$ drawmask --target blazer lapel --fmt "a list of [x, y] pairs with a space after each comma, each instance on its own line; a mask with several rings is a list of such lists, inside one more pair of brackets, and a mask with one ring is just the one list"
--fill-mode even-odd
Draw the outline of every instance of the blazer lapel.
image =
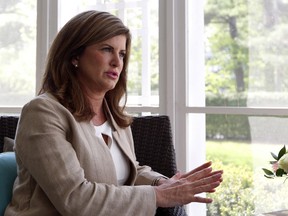
[[132, 165], [131, 168], [131, 172], [129, 180], [129, 183], [134, 182], [134, 181], [136, 177], [137, 169], [135, 164], [136, 160], [135, 156], [132, 151], [130, 146], [133, 141], [132, 135], [128, 134], [127, 131], [128, 129], [121, 129], [115, 121], [110, 111], [107, 103], [105, 99], [104, 101], [104, 104], [105, 110], [107, 114], [107, 117], [111, 123], [112, 131], [113, 138], [115, 139], [116, 143], [123, 152], [128, 158], [130, 161]]

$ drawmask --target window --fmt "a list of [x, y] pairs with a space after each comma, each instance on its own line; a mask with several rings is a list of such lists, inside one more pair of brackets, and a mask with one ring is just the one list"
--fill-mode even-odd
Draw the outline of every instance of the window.
[[[29, 101], [35, 94], [35, 83], [36, 61], [36, 1], [28, 0], [20, 0], [18, 1], [3, 1], [1, 4], [0, 14], [1, 18], [0, 31], [0, 57], [1, 61], [0, 74], [0, 107], [10, 107], [9, 111], [14, 110], [13, 107], [18, 107]], [[8, 112], [8, 109], [4, 110]]]
[[[183, 171], [189, 170], [209, 159], [214, 160], [216, 165], [225, 169], [224, 184], [215, 195], [215, 201], [212, 205], [191, 204], [186, 207], [189, 215], [226, 215], [237, 209], [235, 214], [251, 215], [288, 208], [284, 200], [288, 190], [279, 190], [283, 182], [265, 179], [262, 172], [262, 167], [269, 166], [270, 151], [275, 152], [287, 141], [287, 85], [286, 52], [287, 12], [288, 4], [286, 0], [264, 1], [257, 0], [251, 1], [238, 0], [233, 1], [149, 0], [82, 0], [72, 4], [67, 0], [52, 1], [44, 0], [35, 1], [31, 0], [20, 0], [5, 2], [1, 15], [5, 21], [0, 24], [0, 33], [13, 29], [13, 35], [8, 31], [0, 38], [0, 52], [2, 64], [0, 69], [1, 83], [1, 112], [20, 112], [12, 106], [21, 107], [28, 99], [33, 97], [39, 88], [46, 56], [50, 44], [59, 28], [63, 26], [66, 21], [79, 12], [90, 9], [106, 10], [119, 16], [132, 30], [133, 36], [132, 61], [129, 68], [128, 111], [145, 114], [157, 113], [169, 115], [172, 125], [173, 135], [177, 157], [178, 168]], [[36, 39], [36, 9], [38, 11]], [[33, 53], [37, 41], [37, 56]], [[13, 14], [4, 13], [9, 9]]]
[[286, 28], [285, 17], [286, 1], [253, 1], [253, 3], [245, 1], [187, 1], [169, 2], [165, 7], [166, 13], [173, 14], [173, 22], [166, 17], [168, 23], [175, 23], [167, 29], [171, 35], [167, 34], [167, 40], [172, 39], [169, 46], [172, 56], [167, 55], [167, 65], [172, 65], [172, 72], [168, 74], [167, 83], [172, 85], [174, 90], [170, 96], [172, 101], [166, 103], [169, 107], [167, 111], [174, 124], [175, 146], [178, 159], [178, 166], [183, 170], [189, 170], [208, 159], [215, 161], [216, 165], [224, 168], [225, 172], [223, 187], [214, 195], [215, 201], [212, 205], [191, 204], [187, 207], [190, 215], [239, 215], [239, 211], [246, 215], [251, 215], [279, 210], [287, 209], [287, 204], [280, 200], [285, 200], [286, 189], [275, 192], [283, 183], [284, 179], [273, 181], [265, 178], [261, 168], [269, 166], [270, 152], [278, 152], [279, 146], [283, 146], [287, 139], [286, 130], [287, 118], [285, 80], [285, 67], [279, 71], [279, 65], [285, 61], [285, 48], [283, 36]]
[[[191, 98], [190, 126], [197, 131], [195, 124], [203, 126], [204, 121], [205, 132], [200, 135], [207, 139], [203, 144], [203, 137], [198, 138], [202, 144], [198, 149], [201, 153], [206, 145], [206, 157], [214, 161], [225, 170], [224, 181], [218, 193], [212, 195], [215, 203], [207, 206], [207, 215], [240, 215], [257, 215], [261, 213], [287, 209], [288, 207], [284, 200], [287, 189], [279, 190], [284, 180], [270, 180], [265, 178], [261, 168], [270, 166], [268, 161], [272, 159], [270, 152], [278, 153], [279, 149], [286, 144], [287, 136], [285, 126], [287, 122], [286, 77], [288, 73], [282, 64], [286, 61], [285, 34], [287, 27], [287, 1], [219, 1], [207, 0], [202, 6], [204, 21], [204, 31], [199, 33], [205, 46], [199, 53], [202, 57], [204, 52], [205, 66], [201, 73], [205, 80], [205, 85], [197, 86], [197, 96]], [[202, 95], [201, 100], [205, 99], [205, 106], [194, 102], [195, 98]], [[194, 79], [201, 79], [199, 69], [197, 76], [189, 69], [189, 73], [194, 74]], [[201, 3], [195, 3], [192, 8], [201, 7]], [[192, 142], [193, 149], [198, 147]]]

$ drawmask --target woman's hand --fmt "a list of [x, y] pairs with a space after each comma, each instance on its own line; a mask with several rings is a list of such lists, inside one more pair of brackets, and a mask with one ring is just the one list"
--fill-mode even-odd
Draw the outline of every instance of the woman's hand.
[[159, 185], [154, 187], [156, 194], [156, 203], [158, 207], [171, 207], [179, 205], [184, 205], [192, 202], [207, 203], [211, 203], [213, 199], [196, 196], [201, 193], [206, 192], [210, 193], [215, 192], [215, 188], [219, 186], [222, 181], [222, 177], [223, 171], [221, 170], [216, 171], [212, 171], [211, 162], [208, 162], [187, 173], [183, 174], [179, 173], [175, 174], [172, 178], [159, 181]]

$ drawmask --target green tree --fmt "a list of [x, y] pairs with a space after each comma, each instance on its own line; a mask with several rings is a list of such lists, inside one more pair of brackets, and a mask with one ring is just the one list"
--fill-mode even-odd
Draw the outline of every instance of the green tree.
[[250, 52], [250, 66], [251, 68], [250, 77], [255, 81], [251, 90], [256, 91], [281, 92], [286, 92], [288, 89], [288, 70], [286, 66], [288, 51], [288, 44], [286, 39], [288, 30], [288, 5], [287, 1], [281, 0], [258, 0], [249, 2], [251, 8], [259, 8], [259, 13], [255, 10], [251, 11], [250, 14], [253, 19], [250, 19], [250, 45], [251, 43]]
[[220, 1], [216, 0], [208, 0], [205, 9], [205, 24], [206, 34], [208, 39], [206, 45], [209, 51], [209, 55], [207, 57], [206, 69], [207, 77], [207, 90], [215, 93], [230, 92], [241, 92], [245, 90], [247, 86], [246, 80], [248, 71], [247, 62], [248, 55], [247, 42], [247, 31], [248, 27], [247, 18], [248, 9], [246, 0], [224, 0]]
[[249, 87], [249, 92], [258, 92], [262, 91], [279, 92], [284, 92], [288, 90], [288, 73], [286, 65], [286, 60], [288, 53], [286, 36], [288, 31], [288, 5], [287, 1], [281, 0], [257, 0], [253, 1], [241, 0], [207, 0], [205, 8], [205, 31], [207, 37], [206, 46], [206, 91], [215, 94], [245, 92]]

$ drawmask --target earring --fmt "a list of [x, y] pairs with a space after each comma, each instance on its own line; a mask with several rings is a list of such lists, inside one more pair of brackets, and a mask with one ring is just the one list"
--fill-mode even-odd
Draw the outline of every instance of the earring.
[[77, 68], [78, 66], [77, 62], [76, 64], [75, 62], [74, 67]]

